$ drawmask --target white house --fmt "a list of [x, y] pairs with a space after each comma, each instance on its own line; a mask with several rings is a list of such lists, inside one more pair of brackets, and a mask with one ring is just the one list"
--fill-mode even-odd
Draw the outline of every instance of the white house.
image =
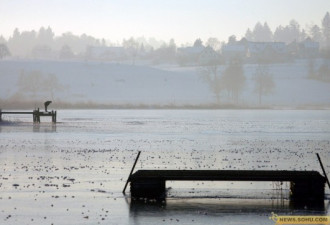
[[200, 53], [199, 58], [199, 64], [201, 65], [205, 65], [214, 64], [218, 63], [219, 59], [219, 54], [211, 47], [205, 47], [203, 51]]
[[252, 57], [258, 55], [268, 52], [273, 52], [279, 54], [285, 54], [287, 53], [287, 49], [285, 43], [283, 42], [248, 42], [248, 48], [247, 55], [248, 57]]
[[127, 54], [125, 48], [112, 46], [111, 47], [101, 46], [93, 47], [95, 46], [89, 46], [86, 52], [87, 57], [91, 58], [89, 59], [104, 60], [121, 60], [126, 58]]
[[319, 53], [319, 43], [314, 41], [311, 40], [313, 39], [308, 38], [307, 39], [300, 43], [299, 46], [299, 53], [301, 57], [314, 57], [318, 55]]
[[186, 47], [182, 47], [177, 49], [178, 54], [180, 54], [188, 56], [198, 56], [204, 51], [205, 47], [203, 46], [190, 46]]
[[204, 46], [190, 46], [188, 47], [182, 47], [177, 49], [177, 56], [180, 64], [183, 65], [187, 65], [194, 64], [198, 63], [200, 55], [201, 55], [205, 48]]
[[223, 56], [227, 59], [240, 58], [245, 58], [247, 53], [247, 50], [246, 45], [240, 42], [236, 42], [238, 43], [224, 45], [222, 48], [222, 52]]

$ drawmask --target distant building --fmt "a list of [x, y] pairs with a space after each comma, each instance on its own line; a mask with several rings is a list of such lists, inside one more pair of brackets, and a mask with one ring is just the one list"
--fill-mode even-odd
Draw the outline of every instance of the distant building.
[[117, 60], [122, 60], [126, 58], [127, 56], [127, 54], [125, 48], [121, 47], [112, 47], [100, 46], [96, 47], [92, 46], [89, 46], [87, 49], [86, 53], [86, 57], [90, 59], [99, 60], [110, 60], [108, 61]]
[[284, 61], [287, 57], [287, 53], [288, 53], [286, 44], [283, 42], [248, 42], [247, 55], [247, 57], [250, 61], [255, 62], [275, 62]]
[[230, 60], [239, 58], [246, 61], [254, 63], [264, 61], [270, 62], [282, 60], [286, 58], [287, 52], [287, 48], [285, 42], [252, 42], [248, 41], [244, 38], [239, 41], [233, 41], [222, 47], [222, 53], [224, 57], [227, 61]]
[[248, 49], [247, 56], [250, 57], [255, 57], [261, 54], [267, 53], [286, 54], [287, 52], [286, 46], [284, 42], [248, 42]]
[[187, 47], [182, 47], [177, 49], [178, 54], [180, 54], [188, 56], [198, 56], [204, 51], [205, 47], [203, 46], [196, 46], [198, 47], [193, 46], [189, 46]]
[[319, 43], [312, 40], [313, 39], [308, 38], [301, 42], [299, 42], [299, 43], [295, 41], [289, 44], [288, 45], [288, 50], [289, 54], [293, 57], [300, 58], [304, 58], [317, 57], [319, 54]]
[[247, 53], [247, 46], [244, 44], [240, 42], [236, 42], [236, 43], [224, 45], [222, 48], [222, 54], [226, 60], [230, 60], [232, 59], [239, 58], [243, 59], [246, 57]]
[[319, 47], [320, 47], [318, 42], [312, 41], [312, 39], [311, 38], [307, 38], [306, 40], [300, 43], [299, 44], [299, 53], [300, 57], [306, 58], [307, 57], [315, 57], [319, 55]]
[[211, 47], [205, 47], [203, 51], [201, 52], [199, 56], [199, 60], [198, 60], [200, 65], [204, 65], [217, 64], [219, 63], [219, 58], [220, 58], [218, 53]]
[[188, 46], [190, 47], [185, 47], [177, 48], [177, 55], [179, 62], [179, 64], [184, 65], [189, 65], [193, 64], [193, 65], [199, 62], [199, 58], [202, 53], [205, 49], [205, 47], [203, 46]]
[[40, 59], [46, 59], [55, 58], [54, 53], [51, 48], [47, 45], [39, 45], [35, 46], [32, 50], [31, 55], [32, 53], [32, 57]]

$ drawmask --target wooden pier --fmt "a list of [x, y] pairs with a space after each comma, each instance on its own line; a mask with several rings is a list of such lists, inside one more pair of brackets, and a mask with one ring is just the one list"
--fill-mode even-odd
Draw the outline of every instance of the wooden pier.
[[286, 182], [290, 182], [290, 192], [291, 190], [290, 200], [297, 202], [324, 202], [325, 186], [326, 178], [316, 171], [293, 171], [251, 170], [139, 170], [130, 176], [129, 180], [131, 187], [131, 197], [137, 199], [142, 198], [161, 199], [166, 197], [166, 181], [247, 181], [258, 181], [271, 182], [275, 181]]
[[40, 111], [39, 108], [37, 109], [29, 112], [27, 111], [2, 111], [0, 108], [0, 123], [2, 120], [2, 115], [5, 114], [28, 114], [32, 115], [33, 121], [35, 123], [40, 123], [40, 117], [51, 117], [52, 119], [52, 123], [56, 123], [57, 121], [57, 111], [51, 110], [53, 111]]

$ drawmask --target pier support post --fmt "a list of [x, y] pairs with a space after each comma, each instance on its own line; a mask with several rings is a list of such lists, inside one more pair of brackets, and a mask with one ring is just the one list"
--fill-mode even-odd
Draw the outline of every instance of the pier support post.
[[36, 123], [40, 123], [40, 114], [39, 107], [38, 109], [33, 111], [33, 122]]
[[135, 167], [141, 153], [141, 151], [139, 151], [134, 163], [129, 175], [129, 176], [126, 182], [123, 190], [122, 193], [125, 194], [125, 192], [127, 185], [130, 180], [130, 179]]
[[57, 111], [54, 111], [54, 116], [53, 114], [54, 118], [53, 123], [56, 123], [57, 121]]
[[33, 110], [32, 117], [33, 115], [33, 123], [36, 123], [36, 110]]
[[330, 183], [325, 170], [322, 162], [320, 157], [318, 153], [316, 153], [317, 157], [319, 162], [325, 178], [329, 188], [330, 190]]
[[160, 199], [162, 199], [166, 197], [166, 191], [165, 180], [156, 179], [153, 179], [149, 180], [145, 180], [131, 181], [130, 185], [131, 197], [136, 198]]
[[52, 123], [55, 123], [55, 119], [56, 121], [55, 116], [55, 112], [53, 110], [51, 111]]
[[320, 206], [324, 205], [325, 183], [323, 182], [319, 182], [312, 180], [310, 181], [292, 181], [290, 187], [291, 194], [290, 199], [291, 200], [293, 205], [296, 206], [302, 206], [300, 207], [310, 206], [314, 207], [316, 206]]

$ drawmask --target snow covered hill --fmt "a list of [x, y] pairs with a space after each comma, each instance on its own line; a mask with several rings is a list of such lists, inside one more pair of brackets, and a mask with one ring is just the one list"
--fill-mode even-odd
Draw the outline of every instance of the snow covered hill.
[[[211, 105], [216, 103], [215, 95], [198, 72], [198, 67], [182, 67], [171, 65], [154, 66], [111, 63], [76, 61], [48, 61], [4, 60], [0, 62], [0, 100], [13, 101], [18, 99], [38, 101], [50, 100], [71, 103], [87, 103], [111, 105], [161, 105], [179, 106], [192, 105], [196, 106], [205, 105]], [[308, 61], [301, 60], [293, 63], [269, 65], [269, 71], [273, 76], [275, 87], [271, 94], [263, 97], [263, 106], [285, 106], [289, 107], [306, 106], [330, 106], [330, 83], [308, 79]], [[254, 90], [255, 83], [254, 76], [257, 66], [253, 64], [245, 64], [244, 69], [246, 83], [239, 102], [245, 106], [259, 106], [258, 97]], [[31, 76], [39, 73], [39, 81], [29, 81], [24, 85], [18, 81], [21, 76]], [[56, 78], [52, 85], [45, 83], [50, 74]], [[222, 104], [231, 104], [226, 96], [222, 96]], [[225, 66], [219, 66], [219, 74], [224, 70]]]

